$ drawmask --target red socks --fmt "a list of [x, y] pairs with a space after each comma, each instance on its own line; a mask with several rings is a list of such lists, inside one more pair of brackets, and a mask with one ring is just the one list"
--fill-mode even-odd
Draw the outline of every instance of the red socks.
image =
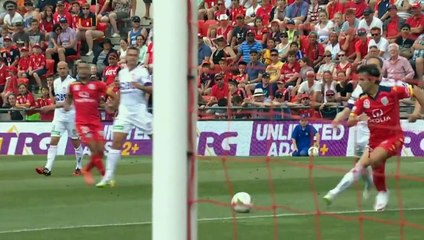
[[92, 154], [91, 156], [91, 160], [85, 167], [87, 171], [91, 171], [92, 167], [93, 169], [95, 166], [103, 177], [105, 173], [105, 169], [103, 163], [103, 153], [99, 154]]
[[380, 166], [373, 167], [373, 178], [374, 184], [378, 192], [382, 191], [386, 192], [387, 191], [385, 177], [385, 162], [379, 165]]

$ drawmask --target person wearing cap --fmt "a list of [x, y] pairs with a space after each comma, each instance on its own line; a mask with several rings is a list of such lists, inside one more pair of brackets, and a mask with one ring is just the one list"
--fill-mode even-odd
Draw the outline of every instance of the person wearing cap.
[[29, 46], [29, 34], [25, 31], [24, 27], [24, 23], [22, 20], [21, 22], [17, 22], [14, 24], [15, 28], [15, 32], [12, 37], [13, 42], [19, 47], [25, 46]]
[[94, 40], [102, 38], [105, 36], [104, 32], [97, 30], [96, 29], [97, 22], [96, 15], [96, 14], [90, 11], [90, 3], [86, 3], [82, 5], [82, 12], [79, 14], [78, 23], [76, 24], [77, 28], [76, 32], [77, 34], [77, 39], [82, 41], [85, 40], [88, 46], [88, 50], [86, 54], [86, 56], [91, 56], [93, 53], [93, 48]]
[[65, 6], [65, 2], [61, 0], [58, 0], [56, 6], [56, 10], [54, 14], [53, 15], [53, 22], [55, 23], [59, 23], [63, 22], [61, 20], [62, 18], [66, 18], [66, 21], [71, 28], [72, 24], [72, 18], [71, 14], [67, 11], [66, 10]]
[[359, 29], [364, 28], [367, 33], [369, 37], [370, 35], [370, 29], [376, 27], [380, 28], [380, 31], [383, 32], [383, 24], [381, 20], [375, 16], [374, 15], [374, 11], [370, 8], [368, 8], [364, 10], [363, 14], [364, 18], [363, 19], [359, 21], [358, 28]]
[[258, 108], [256, 109], [252, 109], [250, 110], [251, 114], [251, 117], [255, 119], [262, 118], [273, 118], [273, 116], [269, 115], [269, 111], [271, 111], [267, 108], [272, 106], [272, 104], [271, 99], [267, 97], [262, 88], [256, 88], [251, 98], [247, 97], [243, 101], [242, 107], [254, 108]]
[[396, 5], [393, 4], [388, 7], [388, 10], [381, 19], [384, 20], [383, 25], [383, 30], [386, 37], [389, 42], [392, 42], [396, 40], [396, 38], [400, 36], [402, 27], [405, 23], [405, 20], [399, 17], [397, 13], [398, 13]]
[[1, 49], [0, 54], [1, 58], [2, 56], [4, 60], [5, 59], [7, 67], [8, 66], [16, 66], [18, 62], [20, 53], [19, 54], [19, 49], [14, 46], [12, 40], [9, 36], [5, 36], [4, 38], [3, 36], [3, 49]]
[[[216, 35], [219, 36], [223, 36], [223, 37], [228, 45], [231, 43], [232, 29], [231, 22], [230, 24], [229, 18], [227, 14], [222, 14], [218, 16], [218, 26], [216, 29]], [[211, 30], [208, 35], [210, 36]]]
[[310, 125], [308, 120], [311, 116], [307, 113], [303, 113], [300, 117], [299, 124], [294, 127], [291, 138], [292, 140], [292, 156], [297, 157], [304, 157], [309, 155], [309, 148], [313, 146], [319, 147], [320, 136], [316, 129], [311, 125]]
[[296, 27], [295, 22], [295, 21], [290, 19], [286, 21], [286, 32], [288, 36], [288, 41], [291, 43], [295, 42], [299, 42], [299, 33]]
[[135, 45], [137, 36], [142, 35], [146, 40], [148, 33], [146, 29], [141, 27], [141, 20], [139, 16], [134, 16], [131, 18], [132, 22], [132, 27], [130, 31], [128, 33], [128, 43], [131, 45]]
[[4, 27], [6, 27], [9, 31], [9, 33], [13, 34], [15, 30], [15, 28], [14, 23], [18, 22], [22, 22], [24, 20], [22, 15], [17, 12], [17, 5], [15, 1], [9, 0], [5, 2], [4, 1], [3, 7], [7, 12], [3, 19]]
[[246, 87], [246, 91], [248, 94], [249, 96], [252, 91], [252, 90], [261, 89], [264, 94], [265, 97], [270, 99], [272, 98], [272, 94], [276, 91], [277, 87], [275, 83], [270, 83], [270, 74], [266, 72], [262, 74], [262, 81], [256, 84], [251, 84]]
[[417, 39], [420, 34], [424, 33], [424, 26], [423, 28], [424, 22], [424, 16], [421, 11], [422, 8], [420, 2], [418, 2], [411, 5], [411, 10], [412, 16], [409, 17], [406, 21], [406, 22], [411, 28], [411, 37], [413, 40]]
[[263, 49], [263, 47], [261, 43], [255, 40], [255, 30], [251, 29], [247, 31], [246, 36], [246, 40], [240, 44], [239, 48], [237, 53], [236, 62], [242, 57], [242, 61], [249, 62], [250, 62], [250, 52], [254, 49], [257, 53], [261, 53]]
[[4, 86], [4, 90], [1, 92], [1, 96], [3, 100], [3, 107], [6, 102], [8, 95], [12, 94], [10, 93], [17, 94], [18, 94], [18, 83], [17, 72], [18, 72], [16, 67], [11, 66], [6, 68], [7, 75], [6, 80], [6, 82]]
[[414, 43], [414, 40], [410, 38], [410, 31], [411, 29], [409, 25], [405, 23], [401, 26], [400, 32], [401, 32], [399, 37], [396, 38], [395, 43], [399, 45], [400, 49], [400, 55], [408, 59], [411, 59], [413, 55], [413, 51], [412, 47]]
[[18, 77], [21, 78], [27, 77], [26, 73], [27, 73], [30, 66], [30, 59], [29, 48], [25, 47], [22, 47], [20, 50], [20, 57], [18, 63]]
[[109, 55], [112, 53], [117, 53], [115, 52], [117, 51], [112, 48], [113, 46], [110, 38], [106, 38], [100, 45], [100, 47], [103, 49], [100, 51], [98, 51], [94, 53], [94, 57], [92, 61], [92, 63], [96, 65], [97, 67], [98, 74], [100, 75], [102, 74], [105, 67], [109, 65]]
[[355, 49], [356, 57], [354, 62], [354, 66], [356, 63], [356, 65], [360, 63], [366, 57], [368, 53], [368, 48], [370, 39], [367, 36], [367, 31], [365, 28], [361, 28], [357, 30], [358, 39], [355, 44]]
[[296, 25], [303, 23], [306, 20], [309, 8], [309, 4], [305, 1], [301, 0], [295, 0], [293, 3], [288, 6], [285, 10], [285, 23], [287, 24], [289, 20], [293, 20]]
[[244, 15], [240, 14], [238, 14], [235, 19], [236, 19], [235, 22], [232, 32], [231, 41], [231, 47], [235, 50], [237, 50], [242, 43], [246, 40], [246, 36], [247, 32], [249, 29], [248, 25], [246, 25], [244, 19]]
[[229, 88], [228, 83], [225, 83], [224, 80], [224, 76], [221, 74], [215, 74], [214, 79], [215, 83], [212, 87], [210, 93], [211, 98], [210, 99], [207, 104], [207, 106], [211, 106], [219, 101], [219, 99], [226, 98], [228, 98], [229, 94]]
[[130, 17], [130, 13], [132, 6], [130, 5], [134, 2], [133, 1], [127, 0], [119, 0], [115, 1], [112, 1], [112, 7], [113, 11], [108, 14], [110, 24], [113, 30], [112, 38], [115, 38], [120, 37], [119, 30], [117, 26], [117, 23], [118, 19], [124, 19]]
[[75, 30], [69, 27], [68, 21], [66, 17], [61, 17], [59, 21], [61, 26], [62, 30], [61, 34], [58, 36], [57, 41], [58, 48], [48, 48], [46, 51], [46, 58], [48, 59], [52, 59], [52, 55], [56, 53], [58, 55], [59, 61], [66, 61], [66, 56], [76, 55], [77, 53], [77, 35]]
[[339, 103], [336, 98], [336, 94], [335, 90], [331, 89], [329, 89], [325, 91], [325, 102], [324, 102], [320, 105], [319, 110], [321, 114], [322, 117], [326, 119], [331, 119], [331, 120], [335, 118], [339, 109], [337, 108], [343, 106], [340, 101]]
[[35, 44], [32, 49], [33, 52], [30, 57], [30, 65], [28, 69], [27, 75], [34, 78], [40, 90], [42, 86], [41, 80], [41, 76], [45, 74], [47, 72], [45, 68], [46, 63], [46, 59], [43, 53], [42, 54], [42, 49], [40, 45], [39, 44]]

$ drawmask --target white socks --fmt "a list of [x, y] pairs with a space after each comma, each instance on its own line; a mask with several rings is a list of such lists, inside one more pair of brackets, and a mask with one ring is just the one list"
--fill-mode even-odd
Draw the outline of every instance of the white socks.
[[334, 194], [338, 194], [345, 190], [349, 187], [356, 181], [360, 178], [359, 177], [363, 174], [363, 169], [362, 165], [358, 162], [353, 169], [352, 169], [347, 173], [344, 176], [337, 186], [332, 190], [330, 191]]
[[81, 145], [77, 148], [75, 148], [75, 152], [76, 164], [76, 169], [82, 169], [82, 162], [83, 154], [83, 150], [81, 146]]
[[367, 166], [367, 168], [363, 170], [362, 174], [362, 178], [365, 183], [365, 189], [370, 189], [372, 187], [373, 183], [372, 169], [370, 165], [368, 168]]
[[50, 172], [52, 169], [52, 167], [55, 160], [55, 158], [57, 154], [57, 146], [50, 145], [50, 146], [47, 153], [47, 162], [45, 166], [45, 168], [47, 168]]
[[121, 151], [119, 150], [114, 149], [110, 149], [107, 155], [106, 168], [106, 173], [103, 179], [104, 180], [108, 181], [113, 179], [117, 163], [120, 158], [121, 154]]

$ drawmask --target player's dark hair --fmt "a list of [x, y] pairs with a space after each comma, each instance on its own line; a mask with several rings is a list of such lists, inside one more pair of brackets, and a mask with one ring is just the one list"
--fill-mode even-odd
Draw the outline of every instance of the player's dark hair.
[[364, 65], [358, 68], [357, 71], [358, 74], [366, 74], [375, 77], [379, 78], [380, 76], [380, 71], [378, 67], [376, 65], [372, 64], [370, 65]]

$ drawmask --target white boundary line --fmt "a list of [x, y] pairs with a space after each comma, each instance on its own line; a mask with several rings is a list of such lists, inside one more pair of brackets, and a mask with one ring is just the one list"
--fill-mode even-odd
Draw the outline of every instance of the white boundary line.
[[[124, 226], [145, 225], [149, 225], [153, 223], [150, 221], [144, 221], [142, 222], [113, 223], [107, 224], [96, 224], [78, 225], [64, 226], [54, 227], [50, 227], [27, 229], [20, 229], [12, 230], [0, 231], [0, 234], [9, 234], [15, 233], [34, 232], [44, 231], [59, 230], [64, 230], [86, 228], [92, 228], [111, 227]], [[239, 216], [236, 217], [237, 220], [262, 219], [261, 218], [285, 217], [310, 216], [316, 215], [313, 213], [282, 213], [284, 214], [268, 215]], [[360, 211], [356, 210], [352, 210], [350, 211], [341, 211], [323, 212], [322, 215], [327, 214], [344, 214], [367, 213], [375, 213], [382, 214], [373, 210], [364, 210]], [[227, 221], [233, 219], [233, 217], [217, 217], [215, 218], [202, 218], [197, 221], [201, 222]], [[401, 211], [423, 211], [424, 207], [417, 208], [405, 208]], [[387, 209], [383, 212], [397, 212], [402, 209], [397, 208], [395, 209]]]

